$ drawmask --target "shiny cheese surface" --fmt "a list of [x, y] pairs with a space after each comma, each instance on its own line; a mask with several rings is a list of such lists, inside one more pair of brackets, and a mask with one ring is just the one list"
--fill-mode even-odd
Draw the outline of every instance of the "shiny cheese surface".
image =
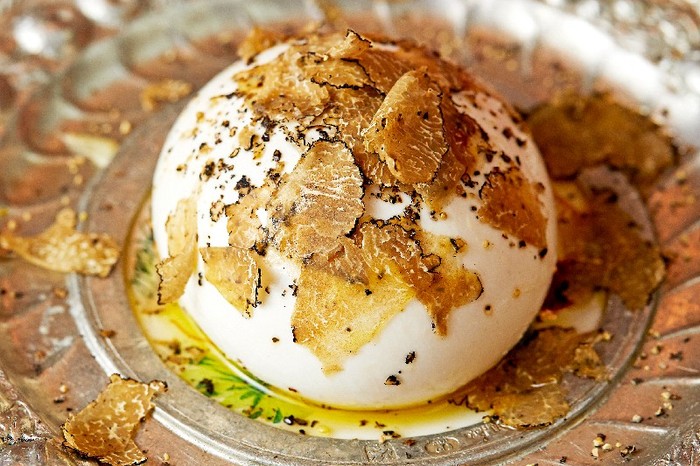
[[[266, 256], [266, 286], [259, 305], [250, 319], [234, 308], [204, 276], [202, 258], [179, 302], [210, 338], [228, 356], [267, 384], [317, 403], [335, 407], [366, 409], [392, 408], [423, 403], [447, 395], [493, 366], [520, 338], [543, 303], [556, 264], [556, 217], [546, 170], [535, 147], [527, 135], [515, 128], [517, 139], [529, 141], [523, 145], [504, 135], [503, 127], [515, 127], [500, 101], [486, 93], [468, 98], [455, 95], [453, 99], [459, 110], [479, 122], [493, 144], [522, 160], [521, 170], [529, 181], [545, 186], [539, 197], [547, 222], [546, 233], [548, 252], [543, 258], [535, 246], [513, 247], [513, 239], [474, 216], [473, 207], [479, 196], [453, 198], [444, 209], [445, 216], [432, 216], [427, 205], [421, 205], [419, 225], [427, 232], [463, 239], [468, 245], [466, 253], [460, 256], [466, 268], [478, 274], [484, 290], [477, 300], [450, 311], [447, 335], [437, 335], [423, 304], [414, 298], [404, 310], [390, 320], [377, 336], [344, 362], [342, 370], [325, 374], [318, 358], [306, 347], [295, 342], [290, 323], [296, 300], [294, 290], [300, 271], [297, 265], [270, 248]], [[255, 187], [263, 184], [268, 171], [276, 166], [279, 158], [284, 164], [283, 173], [290, 173], [307, 149], [289, 141], [281, 127], [273, 129], [261, 155], [241, 146], [239, 136], [222, 130], [223, 124], [239, 131], [251, 125], [261, 135], [263, 130], [235, 94], [237, 84], [232, 76], [247, 67], [273, 60], [286, 49], [282, 44], [260, 54], [251, 65], [239, 61], [215, 77], [190, 102], [175, 123], [162, 150], [153, 181], [152, 216], [155, 241], [161, 258], [168, 254], [165, 224], [180, 200], [195, 195], [197, 202], [198, 247], [228, 246], [226, 215], [212, 216], [213, 204], [234, 204], [240, 193], [233, 187], [243, 179]], [[403, 192], [398, 202], [390, 203], [370, 194], [378, 188], [369, 186], [363, 199], [367, 215], [384, 220], [400, 214], [410, 198]], [[225, 165], [212, 176], [202, 176], [205, 165], [213, 160], [225, 160]], [[263, 208], [257, 211], [264, 227], [269, 218]], [[308, 144], [322, 135], [311, 130], [306, 138]], [[486, 166], [491, 169], [504, 162], [496, 157]], [[393, 375], [400, 384], [386, 383]], [[285, 123], [287, 131], [295, 129], [293, 123]]]

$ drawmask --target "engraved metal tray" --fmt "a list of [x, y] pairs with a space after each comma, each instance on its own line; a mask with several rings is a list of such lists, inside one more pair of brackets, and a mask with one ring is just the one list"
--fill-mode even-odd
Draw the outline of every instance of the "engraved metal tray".
[[[163, 139], [184, 100], [146, 111], [139, 99], [144, 89], [167, 78], [185, 81], [197, 88], [235, 59], [235, 44], [254, 24], [304, 24], [327, 15], [344, 26], [334, 7], [339, 6], [351, 27], [424, 41], [455, 60], [465, 62], [526, 110], [563, 89], [616, 91], [663, 117], [654, 95], [639, 82], [604, 76], [611, 60], [594, 56], [580, 62], [566, 60], [566, 47], [556, 47], [562, 28], [572, 27], [568, 34], [571, 51], [596, 48], [586, 41], [590, 31], [616, 44], [630, 61], [618, 66], [642, 62], [656, 73], [674, 102], [669, 119], [680, 114], [679, 141], [700, 144], [700, 7], [687, 1], [627, 1], [427, 0], [331, 2], [287, 1], [46, 1], [0, 3], [0, 229], [14, 223], [23, 235], [43, 230], [60, 207], [67, 204], [88, 214], [82, 229], [109, 233], [123, 244], [150, 185], [151, 174]], [[149, 464], [443, 464], [698, 464], [700, 456], [700, 201], [700, 154], [690, 151], [651, 190], [646, 207], [668, 262], [668, 277], [651, 305], [640, 314], [625, 313], [613, 299], [604, 327], [613, 334], [613, 343], [603, 355], [612, 372], [610, 383], [572, 389], [576, 397], [570, 416], [546, 428], [514, 432], [489, 423], [420, 438], [379, 441], [342, 440], [303, 436], [264, 425], [229, 411], [200, 395], [166, 368], [151, 349], [129, 308], [124, 281], [124, 259], [106, 280], [49, 272], [0, 255], [0, 464], [93, 464], [60, 447], [60, 426], [70, 413], [95, 398], [113, 372], [143, 380], [166, 379], [170, 388], [136, 436], [136, 443], [148, 452]], [[614, 449], [592, 456], [593, 439], [602, 433]], [[77, 144], [72, 134], [90, 135]]]

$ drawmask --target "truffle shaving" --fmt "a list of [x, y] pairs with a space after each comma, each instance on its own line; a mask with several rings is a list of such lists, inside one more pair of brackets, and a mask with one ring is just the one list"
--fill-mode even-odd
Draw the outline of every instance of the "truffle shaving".
[[409, 61], [400, 57], [398, 53], [385, 50], [380, 46], [376, 46], [370, 39], [363, 37], [353, 31], [348, 31], [344, 41], [331, 48], [330, 53], [333, 57], [358, 63], [370, 79], [372, 86], [383, 94], [387, 94], [401, 76], [412, 69], [417, 68]]
[[229, 233], [229, 244], [232, 246], [245, 249], [254, 247], [257, 244], [264, 241], [264, 236], [261, 221], [257, 214], [257, 210], [265, 207], [272, 197], [273, 189], [268, 183], [258, 188], [252, 190], [246, 195], [239, 199], [237, 203], [226, 206], [224, 210], [227, 217], [227, 230]]
[[168, 237], [168, 245], [169, 257], [156, 264], [156, 271], [160, 279], [158, 289], [158, 304], [165, 304], [177, 301], [183, 293], [186, 285], [196, 266], [197, 256], [197, 237], [196, 230], [197, 226], [196, 209], [196, 203], [193, 196], [179, 201], [174, 212], [168, 218], [166, 222], [166, 230]]
[[293, 171], [282, 181], [279, 189], [268, 206], [271, 218], [271, 236], [281, 252], [290, 257], [305, 258], [315, 253], [327, 253], [336, 247], [338, 238], [347, 234], [354, 227], [357, 220], [364, 211], [362, 200], [362, 177], [355, 163], [351, 152], [340, 142], [317, 141], [305, 154]]
[[[439, 265], [433, 268], [431, 275], [432, 280], [428, 287], [417, 288], [417, 297], [425, 305], [433, 323], [434, 331], [440, 335], [446, 335], [448, 330], [447, 321], [451, 311], [456, 308], [474, 301], [481, 295], [483, 288], [478, 275], [464, 267], [455, 250], [454, 244], [459, 242], [446, 237], [422, 232], [419, 235], [422, 248], [425, 254], [430, 253], [431, 257], [439, 258]], [[463, 253], [467, 249], [463, 248], [458, 253]]]
[[114, 373], [110, 378], [110, 383], [98, 396], [96, 400], [91, 402], [82, 410], [69, 418], [62, 428], [66, 446], [86, 456], [114, 466], [122, 466], [140, 464], [148, 459], [134, 442], [133, 438], [137, 429], [154, 407], [151, 400], [156, 395], [166, 390], [166, 385], [159, 381], [153, 381], [147, 384], [130, 379], [123, 379]]
[[307, 346], [320, 359], [324, 373], [331, 373], [340, 370], [345, 359], [354, 354], [377, 335], [391, 318], [402, 311], [415, 294], [408, 284], [403, 281], [397, 271], [380, 276], [375, 273], [369, 273], [368, 283], [349, 283], [346, 279], [311, 266], [303, 266], [298, 283], [298, 292], [296, 304], [292, 319], [293, 334], [297, 343]]
[[379, 108], [382, 102], [382, 95], [372, 88], [365, 87], [360, 89], [331, 89], [332, 102], [322, 114], [321, 121], [325, 124], [336, 126], [339, 130], [341, 139], [353, 153], [356, 162], [362, 173], [370, 182], [385, 185], [393, 185], [398, 183], [396, 177], [392, 174], [387, 165], [380, 160], [377, 154], [366, 150], [363, 141], [361, 134], [369, 125], [373, 116]]
[[259, 256], [254, 251], [233, 247], [207, 247], [199, 250], [204, 262], [204, 276], [224, 297], [227, 301], [247, 317], [252, 316], [252, 309], [258, 306], [258, 291], [262, 286], [262, 270], [257, 259]]
[[339, 88], [358, 88], [372, 83], [363, 68], [356, 62], [335, 58], [331, 55], [312, 54], [311, 53], [300, 58], [304, 63], [303, 68], [310, 80], [321, 85], [328, 85]]
[[348, 30], [344, 39], [340, 42], [335, 43], [328, 51], [329, 56], [340, 59], [356, 59], [360, 57], [368, 50], [372, 47], [372, 42], [368, 39], [363, 37], [354, 31]]
[[480, 190], [479, 194], [484, 203], [478, 212], [480, 220], [490, 224], [534, 246], [540, 251], [547, 247], [546, 236], [546, 218], [542, 212], [542, 207], [538, 197], [538, 186], [534, 185], [524, 178], [520, 170], [516, 166], [504, 171], [494, 170], [487, 175], [487, 180]]
[[293, 120], [304, 121], [322, 112], [329, 98], [327, 88], [304, 78], [305, 73], [298, 67], [297, 63], [300, 53], [296, 48], [291, 47], [278, 58], [268, 63], [239, 72], [235, 76], [238, 86], [238, 93], [254, 104], [255, 109], [275, 121]]
[[648, 117], [621, 105], [610, 95], [597, 95], [588, 98], [575, 95], [566, 95], [550, 104], [545, 105], [534, 111], [527, 121], [552, 177], [557, 179], [572, 178], [584, 168], [606, 163], [627, 173], [632, 181], [643, 193], [647, 191], [661, 171], [672, 164], [677, 155], [668, 135]]
[[118, 259], [119, 255], [119, 249], [115, 241], [106, 234], [85, 233], [76, 231], [77, 215], [72, 209], [67, 208], [58, 212], [53, 224], [40, 234], [26, 237], [16, 236], [11, 232], [0, 232], [0, 249], [10, 250], [27, 261], [42, 268], [66, 273], [75, 272], [87, 275], [107, 276]]
[[371, 222], [363, 224], [359, 230], [362, 240], [362, 250], [375, 273], [382, 275], [394, 271], [398, 271], [405, 282], [415, 289], [423, 289], [428, 287], [432, 284], [431, 262], [424, 259], [423, 252], [419, 244], [413, 239], [408, 231], [398, 225]]
[[375, 88], [386, 95], [390, 91], [401, 76], [414, 68], [410, 62], [404, 61], [392, 52], [375, 48], [371, 48], [365, 53], [361, 54], [356, 58], [358, 62], [369, 76]]
[[341, 237], [337, 248], [324, 255], [318, 255], [313, 257], [310, 265], [325, 271], [337, 277], [343, 278], [350, 283], [361, 283], [365, 285], [369, 283], [367, 264], [362, 250], [351, 238]]
[[601, 339], [598, 334], [578, 334], [573, 329], [549, 328], [527, 336], [523, 342], [509, 353], [498, 365], [470, 383], [457, 395], [453, 397], [452, 402], [465, 405], [478, 411], [493, 410], [493, 414], [504, 424], [516, 427], [534, 427], [548, 425], [567, 414], [569, 410], [565, 389], [561, 382], [565, 373], [572, 373], [578, 376], [601, 381], [607, 379], [607, 371], [593, 346]]
[[460, 182], [466, 173], [472, 173], [480, 168], [483, 161], [478, 155], [484, 148], [488, 147], [488, 142], [484, 140], [478, 124], [469, 116], [459, 111], [449, 96], [443, 94], [441, 108], [444, 125], [444, 133], [449, 149], [445, 155], [434, 179], [428, 183], [420, 183], [416, 185], [416, 190], [433, 211], [442, 211], [447, 203], [456, 195], [458, 196], [464, 194], [464, 186]]
[[[577, 197], [585, 200], [582, 206], [577, 206], [556, 195], [560, 243], [559, 262], [545, 307], [555, 309], [575, 301], [597, 289], [604, 288], [618, 294], [630, 309], [641, 309], [646, 305], [652, 293], [662, 281], [665, 273], [665, 266], [658, 246], [642, 238], [639, 228], [628, 214], [616, 204], [617, 194], [606, 190], [587, 194], [582, 190], [578, 190]], [[570, 188], [575, 190], [575, 185], [570, 182]]]
[[411, 184], [432, 181], [447, 149], [447, 143], [444, 135], [442, 114], [440, 108], [441, 95], [424, 70], [407, 72], [395, 83], [371, 121], [370, 126], [364, 131], [364, 143], [367, 150], [378, 154], [380, 159], [386, 163], [392, 173], [400, 182]]

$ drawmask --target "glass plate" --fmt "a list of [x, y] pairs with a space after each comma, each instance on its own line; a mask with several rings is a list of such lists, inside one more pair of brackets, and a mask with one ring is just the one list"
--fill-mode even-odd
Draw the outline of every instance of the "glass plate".
[[[188, 1], [140, 16], [138, 8], [124, 1], [122, 16], [76, 1], [73, 20], [59, 14], [60, 26], [44, 43], [53, 55], [43, 56], [27, 37], [25, 15], [49, 14], [32, 3], [23, 10], [10, 10], [4, 20], [16, 36], [10, 47], [0, 47], [13, 66], [51, 72], [23, 92], [18, 72], [4, 74], [18, 109], [0, 114], [0, 222], [18, 224], [20, 233], [42, 231], [62, 204], [87, 213], [84, 230], [108, 232], [125, 246], [150, 187], [150, 178], [164, 135], [186, 99], [144, 110], [142, 92], [169, 79], [188, 82], [194, 90], [235, 59], [235, 45], [254, 24], [286, 24], [296, 28], [326, 15], [339, 25], [425, 41], [453, 59], [469, 65], [525, 110], [562, 90], [610, 91], [639, 104], [677, 130], [679, 142], [700, 144], [700, 87], [698, 11], [685, 2], [568, 1], [552, 5], [522, 0], [480, 2], [470, 0], [341, 2], [342, 16], [326, 1]], [[135, 438], [153, 462], [177, 464], [520, 464], [595, 464], [593, 440], [602, 433], [613, 450], [597, 452], [607, 464], [692, 464], [700, 454], [700, 217], [700, 155], [691, 151], [654, 186], [646, 203], [650, 219], [668, 259], [668, 278], [652, 303], [641, 313], [630, 314], [611, 298], [603, 327], [615, 336], [602, 354], [613, 375], [609, 383], [594, 385], [570, 382], [573, 407], [568, 417], [547, 428], [516, 431], [484, 423], [436, 435], [380, 441], [335, 439], [297, 435], [235, 414], [201, 395], [165, 367], [144, 337], [128, 303], [125, 281], [132, 263], [128, 248], [114, 272], [105, 280], [47, 272], [13, 259], [0, 257], [0, 464], [81, 464], [85, 462], [60, 447], [60, 426], [70, 413], [95, 398], [113, 372], [143, 380], [167, 380], [170, 390], [157, 400], [157, 410]], [[88, 39], [60, 32], [83, 29], [92, 27], [92, 38], [112, 36], [85, 48]]]

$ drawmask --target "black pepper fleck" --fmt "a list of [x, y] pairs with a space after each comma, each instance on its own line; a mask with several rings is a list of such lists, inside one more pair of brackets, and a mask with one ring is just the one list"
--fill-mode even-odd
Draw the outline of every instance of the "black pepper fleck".
[[214, 393], [214, 384], [212, 380], [208, 378], [203, 378], [198, 382], [197, 387], [198, 388], [204, 390], [205, 395], [213, 395]]
[[385, 385], [392, 386], [397, 386], [401, 384], [401, 383], [397, 376], [395, 375], [392, 375], [388, 376], [384, 383]]

